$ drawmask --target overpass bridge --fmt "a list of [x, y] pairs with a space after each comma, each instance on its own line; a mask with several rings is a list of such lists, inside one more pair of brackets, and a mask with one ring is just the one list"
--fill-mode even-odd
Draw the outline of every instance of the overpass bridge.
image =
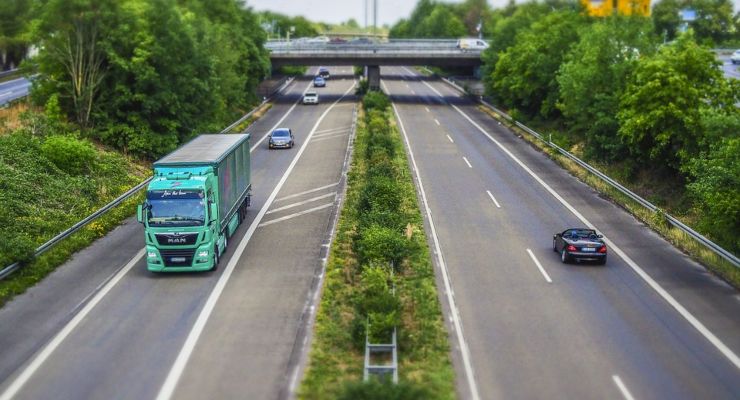
[[453, 39], [433, 40], [392, 40], [385, 42], [361, 42], [329, 43], [270, 41], [265, 46], [270, 52], [270, 57], [273, 67], [292, 65], [312, 66], [331, 65], [342, 65], [365, 66], [368, 80], [371, 88], [379, 88], [380, 76], [380, 66], [395, 66], [418, 65], [448, 67], [465, 67], [478, 68], [482, 63], [480, 50], [461, 50], [456, 46], [457, 40]]

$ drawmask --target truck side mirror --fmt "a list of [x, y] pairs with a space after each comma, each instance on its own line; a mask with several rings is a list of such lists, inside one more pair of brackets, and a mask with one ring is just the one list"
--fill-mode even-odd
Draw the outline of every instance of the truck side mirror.
[[209, 203], [211, 221], [208, 222], [211, 223], [217, 219], [218, 211], [218, 207], [216, 203]]
[[143, 208], [142, 204], [139, 204], [137, 207], [137, 219], [139, 223], [143, 223]]

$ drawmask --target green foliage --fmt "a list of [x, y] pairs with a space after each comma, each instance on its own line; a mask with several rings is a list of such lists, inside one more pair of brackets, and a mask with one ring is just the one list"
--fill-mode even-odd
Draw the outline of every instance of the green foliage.
[[724, 114], [735, 114], [739, 111], [734, 105], [738, 100], [737, 83], [727, 81], [718, 67], [719, 63], [711, 51], [696, 44], [689, 32], [670, 45], [662, 47], [655, 56], [641, 58], [634, 73], [630, 78], [620, 104], [620, 109], [617, 115], [620, 125], [619, 133], [628, 146], [635, 160], [645, 165], [657, 163], [677, 171], [692, 158], [697, 156], [702, 149], [703, 133], [701, 126], [702, 116], [710, 112]]
[[[144, 178], [130, 173], [132, 166], [120, 155], [97, 150], [87, 141], [59, 135], [48, 135], [52, 126], [41, 113], [31, 118], [27, 119], [24, 126], [16, 131], [0, 136], [0, 202], [4, 203], [0, 211], [0, 234], [4, 239], [0, 245], [0, 265], [7, 265], [14, 261], [26, 261], [36, 247], [83, 218]], [[1, 291], [0, 299], [4, 299], [7, 293]], [[78, 175], [85, 172], [86, 176]]]
[[560, 101], [556, 105], [566, 119], [572, 135], [585, 140], [587, 157], [601, 160], [614, 161], [624, 158], [627, 151], [617, 134], [619, 126], [616, 116], [619, 109], [619, 101], [625, 89], [627, 80], [636, 67], [639, 57], [649, 54], [651, 50], [649, 19], [641, 17], [628, 17], [616, 16], [607, 18], [584, 28], [579, 42], [568, 55], [558, 71], [557, 80], [560, 87]]
[[681, 18], [680, 11], [684, 9], [693, 9], [696, 13], [696, 20], [689, 22], [689, 27], [696, 33], [696, 40], [700, 43], [712, 46], [731, 40], [740, 40], [740, 33], [737, 29], [736, 16], [733, 16], [733, 4], [731, 0], [662, 0], [654, 5], [652, 12], [652, 17], [656, 32], [667, 41], [673, 40], [678, 36], [679, 28], [683, 22]]
[[699, 223], [701, 229], [706, 232], [730, 251], [736, 254], [740, 252], [740, 186], [740, 118], [735, 118], [734, 130], [727, 132], [728, 136], [711, 145], [709, 151], [700, 155], [689, 163], [688, 168], [692, 181], [687, 187], [696, 204], [701, 216]]
[[46, 138], [44, 142], [41, 146], [41, 152], [44, 157], [52, 162], [61, 170], [71, 175], [80, 175], [90, 171], [95, 161], [97, 155], [93, 146], [89, 141], [78, 139], [70, 136], [54, 135]]
[[93, 43], [101, 60], [102, 78], [94, 91], [90, 119], [95, 129], [90, 135], [128, 152], [153, 158], [166, 153], [196, 133], [216, 130], [232, 120], [243, 110], [256, 102], [255, 87], [268, 70], [268, 57], [262, 46], [266, 37], [255, 14], [235, 0], [149, 0], [76, 0], [73, 4], [65, 0], [51, 0], [36, 9], [33, 25], [33, 38], [42, 45], [37, 61], [41, 73], [32, 95], [38, 104], [45, 104], [56, 94], [63, 114], [73, 116], [78, 108], [64, 61], [55, 49], [63, 48], [65, 38], [76, 31], [78, 21], [88, 27], [84, 32], [91, 32], [87, 42]]
[[[470, 7], [456, 7], [450, 4], [438, 2], [431, 0], [420, 0], [416, 6], [408, 20], [403, 19], [391, 28], [389, 36], [393, 38], [455, 38], [466, 36], [470, 30], [463, 22], [463, 15], [467, 15], [467, 11]], [[475, 25], [478, 22], [476, 18]]]
[[373, 110], [377, 110], [383, 112], [387, 110], [390, 106], [390, 101], [387, 96], [380, 92], [371, 92], [363, 97], [363, 107], [369, 112]]
[[[449, 357], [449, 349], [435, 286], [434, 274], [423, 231], [418, 228], [422, 223], [416, 200], [416, 195], [399, 135], [386, 99], [366, 97], [366, 112], [358, 124], [353, 161], [349, 174], [346, 201], [340, 215], [336, 237], [331, 249], [309, 364], [299, 395], [303, 399], [348, 398], [399, 398], [450, 399], [455, 397], [454, 376]], [[400, 385], [387, 387], [346, 383], [358, 381], [362, 377], [363, 348], [368, 322], [371, 341], [386, 342], [393, 325], [398, 327]], [[394, 283], [395, 295], [390, 291]], [[391, 261], [395, 268], [392, 275]]]
[[427, 387], [420, 384], [415, 384], [403, 382], [394, 385], [387, 382], [382, 382], [375, 380], [371, 380], [367, 382], [353, 382], [346, 384], [337, 399], [340, 400], [422, 400], [434, 397]]
[[0, 2], [0, 31], [0, 45], [3, 55], [0, 59], [0, 71], [18, 67], [24, 59], [27, 51], [30, 45], [30, 41], [26, 34], [32, 8], [32, 0], [4, 0]]
[[573, 44], [578, 42], [578, 31], [587, 21], [572, 11], [552, 12], [517, 35], [515, 44], [502, 53], [489, 80], [492, 84], [490, 92], [507, 106], [515, 107], [531, 116], [539, 114], [545, 117], [557, 117], [555, 105], [560, 96], [556, 75], [565, 56]]
[[260, 25], [266, 27], [270, 37], [283, 38], [287, 37], [287, 33], [293, 30], [290, 34], [291, 38], [314, 37], [318, 35], [318, 26], [302, 16], [292, 17], [282, 14], [269, 11], [261, 11], [258, 16]]

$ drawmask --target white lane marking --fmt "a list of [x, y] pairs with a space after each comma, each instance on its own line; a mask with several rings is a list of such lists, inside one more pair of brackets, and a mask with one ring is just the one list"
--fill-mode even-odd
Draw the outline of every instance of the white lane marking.
[[296, 207], [312, 202], [329, 197], [336, 196], [336, 191], [331, 193], [320, 196], [314, 197], [300, 202], [294, 203], [268, 211], [266, 214], [269, 214], [277, 212]]
[[530, 257], [534, 262], [548, 283], [552, 283], [552, 281], [548, 274], [531, 250], [531, 249], [527, 248], [526, 250]]
[[302, 192], [290, 195], [275, 199], [274, 202], [278, 202], [308, 194], [327, 189], [338, 185], [340, 183], [338, 182], [331, 184]]
[[[604, 236], [605, 243], [620, 257], [652, 288], [713, 345], [737, 368], [740, 369], [740, 358], [715, 335], [654, 280], [622, 250], [613, 242]], [[527, 166], [505, 147], [460, 109], [456, 105], [451, 105], [454, 109], [464, 117], [474, 126], [493, 142], [505, 153], [521, 167], [572, 213], [589, 228], [596, 230], [596, 227], [545, 182]]]
[[451, 143], [454, 143], [454, 141], [449, 135], [448, 133], [446, 136]]
[[495, 198], [489, 190], [486, 191], [488, 195], [494, 203], [495, 204], [497, 208], [501, 208], [500, 204], [499, 204]]
[[341, 131], [348, 131], [351, 129], [351, 125], [346, 127], [338, 127], [327, 129], [321, 130], [316, 132], [314, 137], [317, 137], [323, 135], [321, 134], [326, 134]]
[[73, 317], [64, 327], [43, 349], [3, 393], [0, 397], [0, 400], [9, 400], [16, 396], [21, 388], [25, 385], [32, 376], [67, 337], [82, 321], [103, 298], [143, 257], [146, 249], [142, 248], [85, 306], [82, 310]]
[[473, 400], [479, 400], [480, 398], [475, 380], [473, 368], [470, 359], [470, 354], [468, 346], [463, 336], [462, 325], [457, 306], [454, 299], [450, 281], [449, 273], [446, 266], [433, 220], [424, 189], [420, 173], [414, 157], [406, 131], [398, 110], [395, 103], [391, 103], [403, 134], [413, 167], [413, 171], [415, 171], [424, 208], [429, 223], [434, 245], [434, 250], [436, 254], [438, 263], [442, 272], [442, 276], [448, 301], [450, 305], [452, 322], [457, 336], [468, 385]]
[[317, 138], [313, 138], [310, 143], [314, 143], [318, 141], [321, 141], [329, 139], [343, 138], [347, 136], [349, 132], [344, 132], [344, 133], [326, 136], [324, 136]]
[[415, 91], [412, 89], [410, 91], [412, 95], [416, 95]]
[[472, 166], [466, 157], [462, 156], [464, 157], [462, 157], [465, 162], [468, 166], [470, 168], [472, 168]]
[[[44, 348], [6, 390], [0, 397], [0, 400], [10, 400], [17, 393], [71, 332], [77, 327], [81, 321], [123, 277], [139, 260], [145, 254], [145, 248], [142, 248], [133, 259], [112, 278], [93, 298]], [[280, 124], [295, 107], [296, 104], [288, 110], [275, 127]], [[250, 149], [250, 153], [257, 147], [258, 143]]]
[[12, 90], [10, 91], [0, 92], [0, 96], [4, 96], [10, 94], [14, 93], [13, 92]]
[[434, 120], [437, 125], [441, 125], [439, 121], [435, 118]]
[[425, 108], [426, 112], [430, 112], [430, 110], [426, 105]]
[[612, 378], [616, 385], [619, 389], [625, 399], [626, 400], [634, 400], [634, 398], [629, 391], [618, 375], [613, 375]]
[[338, 103], [355, 87], [354, 83], [345, 93], [323, 112], [311, 130], [306, 140], [299, 150], [289, 166], [257, 215], [236, 248], [225, 269], [208, 298], [189, 334], [157, 396], [157, 400], [169, 400], [172, 396], [190, 358], [210, 316], [231, 275], [259, 224], [304, 152], [307, 148], [307, 144], [323, 120], [333, 108]]
[[409, 83], [405, 83], [405, 85], [408, 89], [409, 88], [411, 87], [407, 84]]
[[262, 223], [257, 226], [262, 227], [270, 225], [297, 217], [328, 208], [334, 205], [334, 203], [329, 203], [309, 209], [282, 217]]

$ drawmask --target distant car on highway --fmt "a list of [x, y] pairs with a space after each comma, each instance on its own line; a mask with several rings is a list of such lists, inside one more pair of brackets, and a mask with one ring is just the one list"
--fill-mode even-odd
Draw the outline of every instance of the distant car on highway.
[[372, 40], [368, 39], [369, 38], [359, 37], [361, 38], [357, 38], [350, 40], [349, 44], [371, 44], [373, 43]]
[[553, 251], [560, 253], [561, 262], [567, 263], [572, 260], [581, 261], [594, 261], [602, 265], [606, 263], [607, 257], [607, 248], [602, 236], [592, 229], [580, 228], [570, 228], [560, 233], [556, 233], [553, 237]]
[[303, 97], [302, 99], [302, 103], [305, 104], [319, 104], [319, 96], [317, 92], [306, 92]]
[[292, 148], [295, 143], [293, 134], [291, 129], [287, 128], [276, 128], [270, 135], [268, 145], [269, 149], [280, 148]]
[[484, 50], [490, 46], [484, 41], [480, 39], [470, 38], [462, 38], [457, 41], [456, 47], [462, 51], [475, 50]]
[[733, 65], [734, 64], [740, 64], [740, 50], [736, 50], [731, 56], [730, 59]]
[[347, 40], [339, 37], [333, 37], [335, 38], [331, 38], [329, 42], [331, 44], [340, 44], [347, 43]]
[[330, 72], [328, 68], [324, 67], [320, 67], [318, 73], [318, 75], [325, 79], [328, 79], [330, 76]]
[[319, 37], [309, 38], [308, 41], [310, 43], [329, 43], [330, 41], [330, 39], [326, 36], [317, 36]]
[[324, 78], [320, 76], [316, 76], [314, 79], [313, 84], [314, 87], [324, 87], [326, 86], [326, 82]]

